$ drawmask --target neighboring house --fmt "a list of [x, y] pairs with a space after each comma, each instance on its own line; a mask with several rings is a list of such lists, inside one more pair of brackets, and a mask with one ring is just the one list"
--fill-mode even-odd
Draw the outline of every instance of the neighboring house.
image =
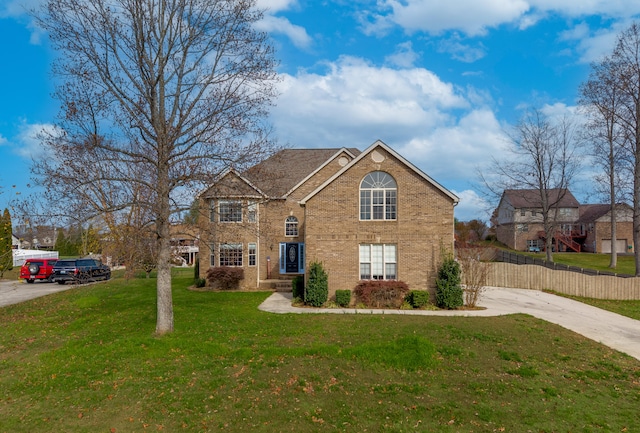
[[19, 249], [21, 246], [19, 238], [14, 234], [12, 232], [12, 249]]
[[580, 210], [580, 217], [578, 223], [585, 226], [587, 235], [584, 241], [584, 251], [602, 253], [611, 253], [613, 244], [617, 253], [629, 253], [633, 251], [633, 209], [628, 205], [623, 203], [616, 206], [616, 242], [612, 242], [611, 235], [611, 205], [607, 204], [591, 204], [581, 205]]
[[34, 227], [22, 225], [24, 226], [18, 226], [15, 230], [16, 234], [19, 238], [20, 242], [20, 248], [24, 249], [45, 250], [54, 250], [57, 234], [56, 227], [44, 225]]
[[330, 295], [337, 289], [353, 289], [360, 280], [375, 279], [403, 280], [412, 289], [434, 288], [438, 264], [443, 250], [452, 251], [454, 239], [454, 207], [459, 199], [382, 142], [377, 141], [362, 153], [356, 149], [290, 149], [281, 151], [243, 173], [230, 169], [199, 196], [201, 204], [211, 211], [206, 221], [200, 224], [200, 271], [203, 276], [210, 266], [235, 266], [244, 268], [243, 288], [269, 287], [269, 282], [306, 274], [311, 262], [321, 262], [328, 275]]
[[174, 224], [170, 226], [172, 255], [176, 258], [181, 261], [183, 265], [193, 265], [196, 261], [199, 250], [199, 240], [192, 227], [186, 224]]
[[[611, 248], [609, 211], [610, 205], [581, 205], [569, 190], [553, 189], [549, 195], [551, 202], [558, 202], [557, 209], [550, 212], [555, 215], [556, 227], [555, 233], [550, 234], [555, 251], [573, 251], [610, 252]], [[544, 250], [546, 235], [543, 224], [541, 198], [538, 190], [528, 189], [510, 189], [503, 192], [500, 202], [492, 217], [497, 240], [513, 249], [523, 251], [540, 251]], [[619, 205], [618, 210], [618, 251], [632, 252], [632, 240], [631, 233], [632, 227], [630, 209], [627, 205]]]

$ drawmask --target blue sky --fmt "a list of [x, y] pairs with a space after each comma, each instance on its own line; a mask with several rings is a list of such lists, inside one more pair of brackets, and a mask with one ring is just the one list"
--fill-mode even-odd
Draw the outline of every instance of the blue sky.
[[[271, 35], [280, 61], [280, 96], [270, 116], [279, 142], [294, 147], [357, 147], [363, 150], [379, 138], [462, 199], [455, 212], [458, 219], [487, 218], [487, 205], [476, 191], [477, 170], [488, 170], [490, 158], [499, 157], [506, 144], [506, 133], [528, 107], [536, 107], [551, 115], [574, 112], [580, 83], [588, 77], [589, 63], [612, 50], [616, 35], [640, 15], [640, 0], [259, 0], [258, 5], [269, 10], [258, 27]], [[54, 123], [58, 105], [50, 96], [53, 90], [49, 69], [56, 54], [49, 49], [46, 36], [35, 29], [26, 9], [39, 6], [40, 0], [0, 0], [0, 208], [19, 193], [22, 198], [33, 192], [29, 187], [31, 159], [43, 156], [34, 134]], [[590, 179], [581, 179], [573, 194], [587, 198]]]

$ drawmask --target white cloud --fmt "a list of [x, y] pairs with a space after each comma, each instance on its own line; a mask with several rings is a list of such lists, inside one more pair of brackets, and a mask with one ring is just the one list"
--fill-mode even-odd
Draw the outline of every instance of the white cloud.
[[257, 8], [266, 10], [267, 12], [271, 14], [282, 11], [291, 9], [298, 6], [298, 0], [257, 0], [256, 3]]
[[55, 126], [51, 124], [29, 124], [25, 123], [20, 126], [18, 134], [13, 140], [15, 146], [14, 151], [17, 155], [27, 159], [37, 159], [44, 151], [40, 139], [37, 137], [44, 132], [54, 134], [56, 130]]
[[460, 201], [454, 209], [454, 213], [456, 218], [461, 221], [469, 221], [473, 219], [478, 219], [487, 222], [489, 221], [494, 206], [484, 199], [473, 190], [456, 191], [451, 191], [460, 198]]
[[482, 217], [486, 207], [479, 198], [473, 198], [472, 183], [477, 180], [476, 172], [488, 166], [492, 156], [499, 156], [507, 144], [500, 123], [486, 104], [491, 99], [472, 89], [462, 90], [442, 80], [432, 72], [422, 68], [395, 69], [374, 66], [360, 59], [344, 56], [336, 62], [327, 64], [324, 73], [313, 73], [302, 71], [295, 75], [283, 75], [282, 94], [273, 112], [273, 122], [278, 136], [282, 138], [284, 143], [296, 147], [356, 147], [364, 149], [377, 139], [381, 139], [442, 185], [452, 190], [461, 191], [462, 202], [456, 212], [469, 219]]
[[8, 140], [0, 134], [0, 146], [5, 145], [8, 143]]
[[278, 33], [286, 35], [297, 48], [307, 48], [311, 43], [311, 39], [304, 28], [293, 24], [287, 19], [282, 17], [278, 17], [270, 15], [266, 15], [263, 19], [256, 23], [254, 27], [259, 30], [271, 33]]
[[471, 63], [477, 61], [486, 55], [486, 49], [481, 43], [474, 47], [470, 45], [463, 43], [459, 35], [455, 34], [453, 37], [441, 40], [438, 49], [441, 52], [445, 52], [451, 54], [452, 58], [467, 63]]
[[[483, 35], [489, 27], [494, 27], [506, 22], [511, 22], [515, 21], [525, 14], [530, 7], [525, 0], [460, 0], [453, 2], [444, 2], [428, 0], [408, 0], [404, 1], [392, 0], [387, 0], [380, 3], [382, 12], [374, 15], [375, 24], [372, 25], [372, 30], [379, 26], [388, 26], [390, 22], [397, 24], [409, 32], [421, 31], [436, 34], [449, 30], [459, 30], [468, 35]], [[384, 14], [390, 10], [390, 14]]]
[[561, 15], [568, 18], [580, 18], [588, 16], [603, 16], [618, 19], [629, 19], [640, 13], [640, 0], [460, 0], [453, 2], [447, 2], [428, 0], [383, 0], [377, 3], [377, 10], [368, 12], [369, 21], [365, 26], [365, 31], [370, 34], [383, 33], [396, 24], [409, 33], [418, 31], [433, 34], [440, 34], [446, 31], [459, 31], [469, 36], [484, 35], [488, 29], [507, 24], [515, 25], [522, 30], [530, 27], [552, 14]]
[[397, 45], [395, 53], [385, 57], [385, 62], [398, 67], [404, 68], [408, 68], [413, 66], [418, 59], [419, 59], [420, 55], [413, 50], [411, 40]]

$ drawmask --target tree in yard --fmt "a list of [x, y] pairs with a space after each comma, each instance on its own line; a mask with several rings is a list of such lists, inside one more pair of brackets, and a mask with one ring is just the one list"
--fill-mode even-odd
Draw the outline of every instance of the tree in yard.
[[610, 219], [612, 247], [609, 268], [617, 268], [617, 253], [616, 246], [617, 232], [616, 209], [617, 204], [623, 200], [624, 193], [627, 189], [630, 170], [629, 163], [630, 159], [628, 150], [625, 146], [625, 131], [618, 119], [618, 115], [622, 107], [622, 90], [618, 86], [616, 75], [619, 66], [611, 57], [607, 57], [592, 64], [589, 79], [580, 86], [581, 99], [580, 106], [587, 119], [584, 131], [585, 138], [590, 143], [594, 164], [601, 168], [603, 174], [596, 175], [596, 185], [600, 192], [607, 197], [611, 208]]
[[[640, 27], [639, 23], [633, 23], [630, 27], [620, 33], [606, 68], [603, 72], [604, 77], [600, 77], [602, 86], [610, 85], [617, 97], [614, 113], [614, 123], [620, 126], [625, 141], [624, 145], [629, 155], [629, 164], [631, 168], [633, 183], [632, 191], [633, 199], [633, 240], [635, 251], [635, 262], [636, 276], [640, 276], [640, 256], [637, 249], [640, 244]], [[616, 242], [614, 237], [611, 242]]]
[[173, 218], [188, 207], [196, 193], [212, 182], [214, 176], [228, 166], [245, 167], [268, 155], [273, 148], [265, 121], [266, 110], [275, 96], [276, 62], [266, 34], [256, 31], [254, 25], [263, 15], [252, 0], [46, 0], [43, 9], [36, 15], [39, 25], [49, 33], [53, 46], [60, 51], [53, 72], [63, 81], [55, 94], [63, 105], [57, 129], [41, 137], [51, 157], [37, 162], [33, 170], [38, 179], [47, 185], [48, 194], [56, 197], [52, 211], [89, 221], [96, 216], [117, 220], [132, 209], [140, 209], [151, 221], [146, 227], [153, 232], [156, 244], [157, 284], [157, 335], [173, 331], [173, 307], [171, 291], [171, 264], [170, 225]]
[[534, 191], [535, 199], [535, 208], [540, 209], [545, 236], [546, 259], [553, 262], [552, 247], [552, 240], [558, 225], [559, 207], [579, 167], [580, 158], [576, 153], [578, 145], [574, 132], [574, 125], [566, 116], [555, 122], [539, 110], [534, 109], [527, 112], [515, 127], [510, 136], [511, 146], [509, 150], [510, 154], [503, 160], [492, 159], [492, 179], [481, 174], [485, 187], [498, 197], [505, 190], [519, 190], [523, 192]]
[[13, 268], [12, 230], [11, 216], [9, 211], [6, 207], [3, 213], [0, 217], [0, 277], [2, 277], [5, 272]]

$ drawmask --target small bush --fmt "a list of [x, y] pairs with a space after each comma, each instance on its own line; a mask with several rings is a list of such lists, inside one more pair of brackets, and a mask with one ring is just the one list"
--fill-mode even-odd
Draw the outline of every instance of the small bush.
[[200, 264], [199, 260], [196, 260], [194, 264], [194, 282], [197, 284], [198, 279], [200, 279]]
[[304, 295], [304, 276], [297, 276], [293, 278], [292, 283], [292, 297], [294, 298], [303, 299]]
[[211, 285], [223, 290], [238, 289], [240, 280], [244, 279], [244, 270], [239, 267], [212, 267], [207, 270], [206, 279]]
[[317, 307], [322, 306], [328, 299], [328, 277], [321, 263], [317, 262], [310, 263], [309, 279], [304, 291], [304, 300], [305, 304]]
[[436, 281], [436, 304], [439, 308], [448, 309], [455, 309], [463, 305], [463, 290], [461, 286], [461, 274], [460, 265], [450, 256], [445, 258], [438, 272], [438, 277]]
[[204, 278], [196, 278], [195, 281], [195, 287], [200, 288], [201, 288], [206, 286], [206, 279]]
[[413, 308], [420, 309], [425, 307], [430, 304], [430, 292], [423, 290], [414, 290], [408, 293], [407, 299]]
[[349, 290], [336, 290], [335, 296], [336, 298], [336, 304], [340, 306], [341, 307], [347, 307], [350, 305], [351, 299], [351, 291]]
[[405, 297], [409, 291], [407, 284], [401, 281], [382, 280], [364, 280], [359, 282], [354, 291], [358, 301], [371, 308], [400, 308], [405, 299]]

